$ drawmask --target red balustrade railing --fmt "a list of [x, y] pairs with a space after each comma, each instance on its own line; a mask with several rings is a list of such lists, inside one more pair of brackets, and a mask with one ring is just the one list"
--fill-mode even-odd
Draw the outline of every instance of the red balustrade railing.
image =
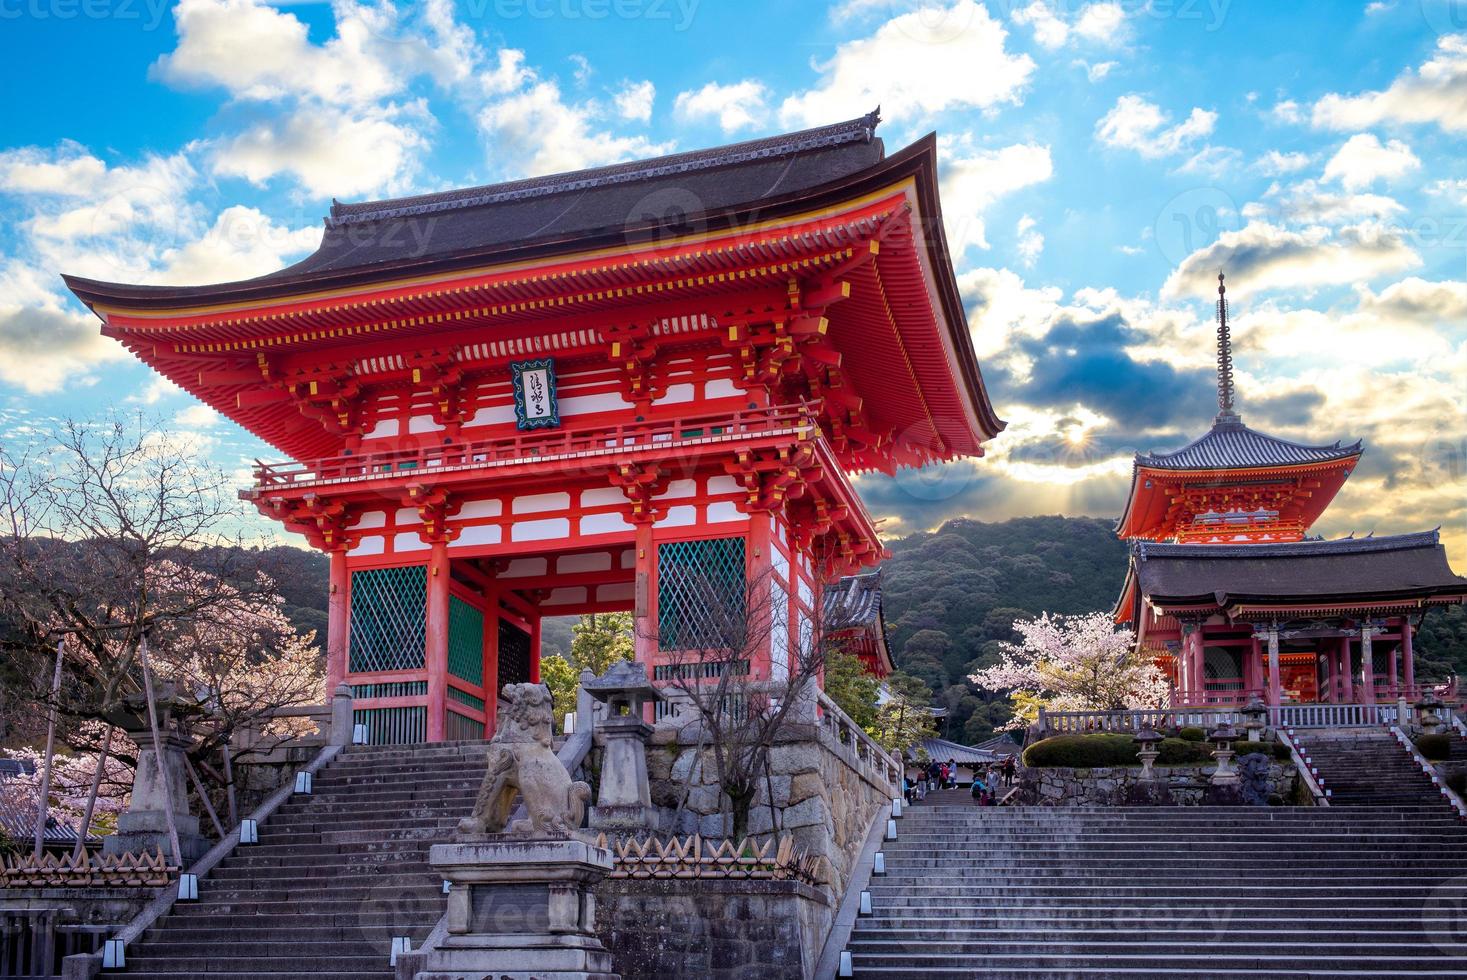
[[669, 447], [696, 442], [731, 441], [781, 433], [817, 424], [806, 408], [799, 404], [660, 420], [543, 430], [469, 441], [283, 463], [257, 463], [254, 469], [256, 491], [350, 480], [412, 475], [416, 471], [441, 472], [445, 469], [495, 466], [593, 454], [600, 455]]

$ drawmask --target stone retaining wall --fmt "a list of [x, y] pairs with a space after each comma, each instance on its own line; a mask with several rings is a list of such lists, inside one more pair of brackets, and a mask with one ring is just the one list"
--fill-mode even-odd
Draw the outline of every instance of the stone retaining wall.
[[[1124, 805], [1130, 802], [1147, 802], [1137, 795], [1143, 793], [1140, 766], [1123, 767], [1072, 768], [1064, 767], [1024, 768], [1020, 774], [1021, 799], [1025, 804], [1046, 806]], [[1155, 766], [1160, 785], [1165, 786], [1173, 805], [1200, 805], [1214, 766]], [[1292, 763], [1269, 760], [1264, 782], [1266, 795], [1271, 805], [1286, 805], [1296, 802], [1297, 771]]]
[[599, 931], [623, 980], [659, 980], [670, 977], [776, 980], [805, 980], [811, 978], [833, 915], [833, 905], [825, 891], [792, 881], [708, 879], [669, 879], [647, 880], [609, 879], [596, 888]]

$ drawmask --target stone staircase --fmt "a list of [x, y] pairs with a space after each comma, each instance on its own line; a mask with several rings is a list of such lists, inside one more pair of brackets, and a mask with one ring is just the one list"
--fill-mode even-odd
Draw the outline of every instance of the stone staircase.
[[1364, 806], [1321, 808], [983, 808], [968, 806], [913, 806], [899, 822], [899, 839], [883, 843], [888, 874], [871, 879], [873, 915], [859, 919], [849, 942], [855, 976], [1024, 978], [1087, 977], [1467, 977], [1467, 939], [1460, 910], [1467, 899], [1467, 831], [1449, 809], [1433, 806]]
[[199, 884], [199, 902], [180, 903], [127, 950], [127, 977], [142, 980], [197, 978], [322, 977], [340, 980], [391, 980], [389, 958], [393, 937], [408, 936], [416, 949], [443, 913], [442, 879], [426, 864], [429, 845], [448, 840], [457, 819], [469, 813], [483, 773], [485, 742], [349, 748], [315, 778], [313, 795], [293, 797], [259, 828], [259, 845], [241, 847]]
[[1450, 810], [1437, 789], [1391, 733], [1370, 729], [1300, 731], [1294, 738], [1318, 772], [1321, 786], [1329, 792], [1331, 806], [1431, 805]]

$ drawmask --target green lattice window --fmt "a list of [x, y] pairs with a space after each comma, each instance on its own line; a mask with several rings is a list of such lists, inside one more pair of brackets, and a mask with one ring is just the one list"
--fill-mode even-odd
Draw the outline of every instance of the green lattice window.
[[485, 707], [484, 699], [454, 687], [450, 685], [447, 690], [447, 697], [453, 700], [479, 711], [483, 711]]
[[483, 683], [483, 672], [484, 616], [481, 611], [457, 596], [450, 596], [448, 650], [448, 668], [451, 675], [477, 686]]
[[498, 650], [498, 689], [502, 690], [505, 685], [528, 682], [530, 678], [530, 637], [527, 633], [508, 621], [501, 619], [499, 623]]
[[424, 667], [426, 628], [426, 569], [423, 565], [356, 571], [351, 580], [350, 669], [353, 673], [416, 669]]
[[426, 681], [410, 681], [355, 685], [350, 688], [353, 699], [389, 698], [396, 697], [426, 696], [428, 686]]
[[465, 717], [453, 711], [448, 711], [445, 720], [445, 737], [451, 741], [483, 740], [484, 736], [484, 723]]
[[743, 628], [746, 583], [745, 560], [745, 541], [741, 536], [662, 543], [658, 546], [658, 623], [659, 645], [662, 650], [684, 650], [722, 648], [736, 641]]

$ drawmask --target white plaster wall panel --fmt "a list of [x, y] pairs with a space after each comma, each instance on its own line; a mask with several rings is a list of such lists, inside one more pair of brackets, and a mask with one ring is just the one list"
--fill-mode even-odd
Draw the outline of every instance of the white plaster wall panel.
[[548, 566], [547, 558], [542, 557], [513, 559], [508, 565], [505, 570], [499, 573], [499, 578], [506, 578], [540, 576], [547, 574]]
[[499, 544], [502, 539], [502, 531], [499, 525], [476, 525], [463, 528], [453, 544], [462, 547]]
[[612, 567], [612, 555], [608, 552], [565, 555], [558, 558], [556, 565], [556, 574], [566, 574], [601, 571], [609, 571]]
[[605, 506], [619, 506], [628, 502], [625, 494], [620, 487], [599, 487], [583, 491], [581, 497], [581, 507], [586, 508]]
[[560, 587], [552, 590], [550, 595], [543, 604], [548, 606], [561, 605], [582, 604], [588, 602], [587, 595], [587, 587]]
[[525, 514], [567, 510], [570, 506], [570, 495], [567, 491], [515, 497], [510, 511], [515, 514]]
[[579, 523], [579, 529], [581, 534], [613, 533], [631, 530], [635, 527], [619, 512], [608, 512], [604, 513], [587, 515], [580, 518]]
[[503, 509], [502, 501], [496, 498], [470, 501], [463, 504], [457, 516], [460, 520], [468, 520], [497, 517], [502, 515]]
[[697, 481], [689, 479], [684, 480], [678, 480], [670, 482], [667, 489], [653, 498], [659, 500], [681, 498], [693, 496], [697, 493]]
[[570, 523], [568, 518], [555, 518], [543, 520], [519, 522], [512, 526], [511, 541], [522, 542], [560, 539], [568, 537], [570, 533]]
[[705, 383], [704, 390], [704, 398], [711, 399], [742, 396], [743, 392], [730, 379], [722, 378], [714, 378]]
[[798, 589], [801, 602], [807, 607], [813, 608], [813, 595], [806, 579], [803, 576], [798, 579]]
[[385, 549], [385, 540], [383, 536], [371, 535], [362, 538], [357, 545], [349, 550], [348, 554], [354, 556], [365, 556], [382, 554]]
[[394, 524], [398, 526], [417, 525], [422, 523], [421, 518], [417, 509], [410, 507], [404, 507], [397, 510], [394, 516]]
[[630, 582], [605, 584], [598, 586], [596, 592], [596, 598], [598, 602], [612, 602], [633, 601], [635, 593], [634, 583]]
[[349, 526], [350, 529], [369, 528], [379, 528], [385, 526], [386, 518], [385, 512], [381, 511], [369, 511], [360, 515], [356, 521]]
[[430, 550], [430, 545], [422, 540], [419, 534], [415, 532], [403, 532], [395, 535], [393, 541], [393, 551], [399, 553], [404, 552]]
[[788, 593], [778, 582], [770, 582], [771, 591], [770, 638], [771, 678], [776, 681], [786, 680], [789, 674], [790, 646], [788, 607]]
[[785, 581], [789, 581], [789, 561], [777, 547], [770, 550], [770, 559], [771, 567], [775, 573], [782, 577]]
[[729, 494], [737, 494], [742, 492], [743, 488], [735, 477], [727, 475], [717, 475], [709, 478], [707, 484], [707, 495], [712, 496], [719, 496]]
[[741, 522], [746, 520], [746, 515], [741, 512], [733, 501], [715, 501], [707, 505], [707, 522], [714, 523]]
[[677, 527], [693, 525], [697, 520], [697, 508], [691, 505], [683, 505], [670, 508], [666, 516], [656, 523], [658, 527]]
[[398, 418], [386, 418], [377, 421], [371, 429], [363, 435], [363, 439], [371, 439], [395, 437], [400, 433], [400, 424]]
[[620, 566], [624, 569], [631, 569], [635, 568], [636, 562], [636, 554], [635, 549], [625, 549], [621, 554], [621, 561]]
[[415, 415], [410, 418], [408, 429], [409, 433], [441, 432], [444, 428], [429, 415]]
[[631, 407], [617, 392], [602, 393], [574, 396], [559, 396], [559, 408], [562, 416], [570, 416], [606, 412], [621, 411]]
[[468, 426], [480, 426], [513, 423], [516, 418], [513, 403], [506, 405], [492, 405], [479, 408], [468, 422]]
[[661, 405], [668, 404], [675, 404], [691, 402], [695, 399], [696, 395], [693, 383], [670, 384], [660, 397], [654, 399], [653, 404]]

